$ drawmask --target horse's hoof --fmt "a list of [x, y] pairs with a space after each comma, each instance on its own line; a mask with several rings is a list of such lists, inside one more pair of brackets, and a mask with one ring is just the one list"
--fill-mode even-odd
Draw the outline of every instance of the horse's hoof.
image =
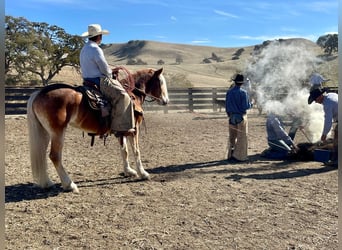
[[125, 177], [138, 177], [138, 175], [136, 171], [134, 170], [128, 170], [130, 171], [125, 171], [124, 174]]
[[151, 179], [150, 175], [146, 172], [147, 173], [142, 174], [140, 177], [141, 180], [151, 180]]
[[76, 184], [72, 182], [71, 182], [69, 186], [64, 188], [64, 191], [68, 192], [79, 193], [79, 190]]

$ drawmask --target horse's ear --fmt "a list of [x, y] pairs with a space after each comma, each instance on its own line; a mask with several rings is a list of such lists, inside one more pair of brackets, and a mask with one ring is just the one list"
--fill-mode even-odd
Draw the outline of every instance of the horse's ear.
[[163, 72], [163, 68], [158, 69], [155, 73], [157, 75], [159, 75]]

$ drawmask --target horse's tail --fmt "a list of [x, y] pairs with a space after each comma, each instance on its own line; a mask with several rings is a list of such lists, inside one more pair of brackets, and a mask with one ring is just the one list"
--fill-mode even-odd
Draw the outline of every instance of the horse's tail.
[[46, 129], [42, 125], [38, 119], [33, 109], [33, 103], [37, 96], [39, 91], [32, 93], [32, 94], [28, 100], [27, 105], [27, 117], [29, 137], [30, 156], [31, 162], [31, 168], [34, 181], [40, 186], [44, 188], [52, 184], [47, 174], [47, 158], [46, 153], [50, 138], [48, 133]]

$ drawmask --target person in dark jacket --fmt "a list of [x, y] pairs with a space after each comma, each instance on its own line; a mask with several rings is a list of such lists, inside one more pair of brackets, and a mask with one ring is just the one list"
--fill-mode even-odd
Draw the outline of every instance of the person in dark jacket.
[[[294, 138], [294, 134], [292, 134], [292, 138], [285, 130], [285, 126], [281, 118], [274, 113], [270, 112], [267, 117], [266, 124], [267, 137], [269, 148], [262, 153], [263, 157], [274, 159], [286, 159], [292, 152], [296, 152], [297, 148], [293, 140]], [[290, 130], [293, 130], [292, 126]]]
[[252, 107], [247, 91], [241, 88], [241, 86], [244, 82], [244, 76], [241, 74], [237, 74], [234, 80], [235, 84], [232, 88], [227, 91], [226, 96], [226, 112], [229, 118], [229, 129], [228, 152], [227, 159], [234, 161], [245, 161], [249, 158], [247, 156], [248, 142], [247, 137], [248, 129], [247, 114], [247, 110]]

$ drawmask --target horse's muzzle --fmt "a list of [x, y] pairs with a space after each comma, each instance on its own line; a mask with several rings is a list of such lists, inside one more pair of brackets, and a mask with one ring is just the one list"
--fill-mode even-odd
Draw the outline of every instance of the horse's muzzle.
[[158, 99], [159, 104], [163, 105], [167, 105], [169, 103], [169, 99], [167, 98], [163, 98], [159, 100]]

